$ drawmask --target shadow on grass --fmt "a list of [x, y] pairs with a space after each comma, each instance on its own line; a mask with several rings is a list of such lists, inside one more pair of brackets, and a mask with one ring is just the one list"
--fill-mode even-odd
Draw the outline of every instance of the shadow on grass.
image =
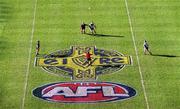
[[152, 56], [153, 56], [166, 57], [173, 58], [180, 57], [180, 56], [172, 55], [160, 54], [152, 54]]
[[86, 33], [86, 35], [94, 36], [101, 37], [108, 37], [121, 38], [126, 36], [117, 35], [113, 35], [103, 34], [94, 34]]

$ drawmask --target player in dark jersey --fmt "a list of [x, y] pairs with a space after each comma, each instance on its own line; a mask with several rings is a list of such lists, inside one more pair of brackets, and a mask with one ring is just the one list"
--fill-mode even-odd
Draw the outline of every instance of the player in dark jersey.
[[38, 39], [36, 46], [36, 56], [39, 55], [40, 47], [40, 41]]
[[92, 53], [91, 55], [90, 52], [86, 52], [85, 58], [86, 56], [86, 62], [89, 64], [91, 64], [91, 59], [92, 61], [91, 57]]
[[84, 34], [85, 34], [85, 32], [86, 24], [83, 22], [82, 21], [81, 28], [81, 33]]
[[149, 49], [149, 45], [145, 39], [143, 46], [144, 48], [144, 53], [146, 56], [147, 52], [152, 55], [151, 51]]
[[96, 34], [95, 28], [96, 30], [96, 26], [92, 21], [89, 25], [90, 30], [93, 35]]

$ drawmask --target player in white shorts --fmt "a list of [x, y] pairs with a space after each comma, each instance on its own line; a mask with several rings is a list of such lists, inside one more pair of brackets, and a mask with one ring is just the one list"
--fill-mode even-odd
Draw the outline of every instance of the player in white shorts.
[[147, 52], [152, 55], [152, 54], [149, 49], [149, 45], [145, 39], [143, 46], [144, 48], [144, 53], [146, 56]]
[[90, 30], [93, 35], [96, 34], [96, 30], [95, 32], [96, 27], [94, 23], [92, 21], [89, 25]]

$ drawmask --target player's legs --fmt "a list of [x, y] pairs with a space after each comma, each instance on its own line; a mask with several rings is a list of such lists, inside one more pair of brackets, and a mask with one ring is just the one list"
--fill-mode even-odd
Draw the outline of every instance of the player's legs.
[[36, 56], [39, 55], [39, 48], [37, 48], [36, 51]]
[[93, 31], [94, 34], [96, 34], [95, 28]]
[[82, 28], [81, 31], [82, 34], [85, 34], [85, 28]]
[[151, 55], [152, 55], [151, 51], [148, 49], [150, 48], [144, 47], [144, 53], [146, 56], [147, 52]]
[[144, 54], [145, 56], [146, 54], [146, 50], [145, 46], [143, 50]]
[[93, 33], [93, 31], [90, 27], [90, 31], [92, 35]]
[[94, 29], [95, 28], [91, 28], [91, 33], [94, 35], [96, 33]]
[[83, 29], [81, 27], [81, 32], [83, 35]]
[[85, 29], [83, 29], [83, 34], [85, 34]]
[[91, 58], [87, 58], [86, 62], [90, 65], [91, 63]]

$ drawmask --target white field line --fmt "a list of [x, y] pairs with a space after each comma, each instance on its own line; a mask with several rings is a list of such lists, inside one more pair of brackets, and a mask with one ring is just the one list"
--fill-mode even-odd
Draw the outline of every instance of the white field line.
[[34, 9], [33, 15], [32, 28], [30, 39], [29, 56], [28, 54], [27, 70], [26, 68], [25, 79], [24, 90], [22, 91], [24, 91], [23, 95], [22, 102], [20, 109], [24, 109], [25, 103], [26, 94], [27, 90], [28, 80], [30, 67], [31, 57], [32, 47], [32, 43], [34, 35], [35, 21], [36, 14], [37, 0], [35, 0]]
[[135, 40], [135, 39], [134, 35], [135, 37], [133, 30], [131, 18], [128, 6], [127, 0], [124, 0], [125, 2], [127, 14], [130, 28], [132, 38], [133, 42], [136, 55], [138, 65], [139, 69], [139, 72], [141, 80], [141, 84], [143, 89], [144, 95], [145, 100], [147, 109], [149, 109], [149, 105], [147, 96], [145, 87], [144, 82], [144, 81], [142, 73], [139, 59], [138, 52]]

